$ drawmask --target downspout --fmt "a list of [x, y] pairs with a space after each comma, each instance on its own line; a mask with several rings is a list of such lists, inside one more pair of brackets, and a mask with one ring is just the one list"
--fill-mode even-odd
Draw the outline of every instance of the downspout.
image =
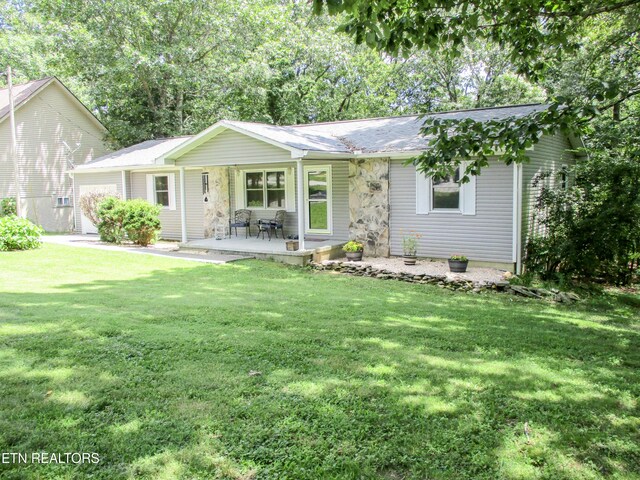
[[180, 195], [180, 199], [181, 223], [181, 230], [182, 244], [187, 243], [188, 239], [187, 238], [186, 208], [186, 202], [185, 179], [185, 167], [180, 167], [179, 172]]
[[297, 185], [297, 206], [298, 228], [299, 251], [305, 249], [304, 235], [305, 233], [305, 217], [304, 208], [305, 204], [304, 193], [304, 178], [302, 158], [297, 158], [296, 161]]
[[513, 227], [514, 243], [514, 258], [516, 266], [515, 273], [518, 275], [522, 273], [522, 190], [522, 164], [514, 164], [514, 180], [513, 184], [514, 206], [514, 223]]

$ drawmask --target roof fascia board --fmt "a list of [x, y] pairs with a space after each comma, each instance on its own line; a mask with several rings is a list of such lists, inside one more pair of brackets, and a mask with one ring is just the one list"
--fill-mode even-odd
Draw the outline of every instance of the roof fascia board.
[[[76, 169], [70, 172], [71, 174], [98, 173], [109, 173], [125, 171], [133, 172], [158, 171], [176, 171], [179, 167], [172, 165], [155, 165], [142, 165], [121, 167], [89, 168]], [[189, 166], [184, 168], [187, 170], [200, 170], [202, 166]]]

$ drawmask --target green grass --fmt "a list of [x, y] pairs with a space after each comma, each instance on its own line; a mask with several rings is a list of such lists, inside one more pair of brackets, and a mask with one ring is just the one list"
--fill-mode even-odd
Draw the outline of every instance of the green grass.
[[[0, 254], [0, 452], [98, 452], [102, 461], [97, 465], [0, 465], [0, 478], [222, 478], [551, 479], [640, 478], [640, 335], [637, 296], [607, 297], [570, 307], [500, 295], [471, 295], [448, 292], [433, 287], [317, 273], [256, 260], [219, 266], [141, 255], [48, 245], [38, 251]], [[530, 443], [522, 432], [525, 421], [531, 426]]]

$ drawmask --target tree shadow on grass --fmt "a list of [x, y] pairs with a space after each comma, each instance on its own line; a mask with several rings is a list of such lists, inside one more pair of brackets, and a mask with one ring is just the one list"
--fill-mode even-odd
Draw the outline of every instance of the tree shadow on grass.
[[[472, 296], [443, 292], [433, 287], [317, 274], [267, 263], [249, 262], [232, 267], [201, 266], [151, 271], [136, 278], [53, 284], [54, 292], [0, 292], [0, 371], [1, 383], [0, 450], [5, 451], [99, 451], [102, 464], [75, 467], [55, 465], [2, 466], [8, 479], [42, 475], [171, 478], [566, 478], [568, 479], [640, 476], [638, 391], [640, 334], [601, 312], [595, 317], [584, 311], [490, 295]], [[524, 433], [524, 422], [530, 425], [529, 440]]]

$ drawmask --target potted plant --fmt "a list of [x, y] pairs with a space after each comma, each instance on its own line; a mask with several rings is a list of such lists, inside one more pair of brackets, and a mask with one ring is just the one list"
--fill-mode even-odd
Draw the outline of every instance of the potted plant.
[[402, 244], [403, 246], [403, 257], [405, 265], [415, 265], [417, 260], [417, 251], [418, 241], [423, 235], [413, 232], [407, 235], [403, 236]]
[[450, 271], [454, 273], [462, 273], [466, 272], [468, 263], [468, 259], [465, 255], [455, 254], [451, 255], [448, 261]]
[[350, 261], [361, 261], [362, 259], [364, 245], [360, 242], [352, 240], [346, 243], [342, 248], [346, 253], [347, 259]]

